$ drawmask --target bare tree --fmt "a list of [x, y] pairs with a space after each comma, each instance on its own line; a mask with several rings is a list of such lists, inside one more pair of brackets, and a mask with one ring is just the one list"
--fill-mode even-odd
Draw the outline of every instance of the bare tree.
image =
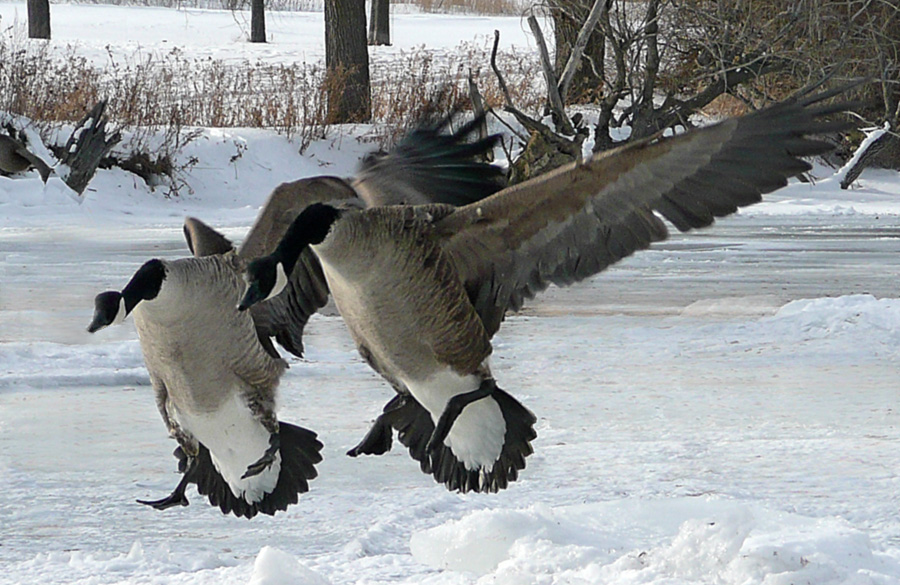
[[28, 28], [29, 38], [44, 39], [50, 39], [51, 37], [49, 0], [27, 0]]
[[257, 43], [266, 43], [265, 13], [264, 0], [251, 0], [251, 25], [250, 42]]
[[369, 24], [369, 28], [368, 45], [390, 45], [390, 0], [371, 0], [371, 6]]
[[368, 55], [366, 40], [365, 0], [325, 0], [325, 23], [326, 67], [328, 74], [328, 123], [343, 123], [364, 122], [371, 118], [370, 81]]
[[[555, 69], [558, 77], [562, 78], [562, 73], [570, 59], [579, 34], [594, 4], [594, 0], [547, 0], [545, 7], [553, 23], [555, 46]], [[573, 61], [573, 72], [568, 90], [576, 102], [590, 102], [598, 99], [602, 88], [602, 79], [606, 55], [606, 45], [602, 29], [596, 27], [592, 27], [579, 57]], [[613, 0], [603, 0], [608, 9]]]

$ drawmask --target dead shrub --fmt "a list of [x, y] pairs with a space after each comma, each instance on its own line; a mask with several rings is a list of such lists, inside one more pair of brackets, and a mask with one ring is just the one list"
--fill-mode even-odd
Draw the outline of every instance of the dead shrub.
[[[345, 83], [340, 75], [327, 80], [322, 64], [245, 62], [234, 64], [216, 60], [190, 58], [177, 48], [163, 55], [138, 52], [124, 58], [110, 51], [103, 68], [78, 55], [74, 46], [53, 53], [47, 44], [28, 43], [23, 34], [9, 29], [0, 32], [0, 110], [29, 117], [49, 144], [56, 127], [81, 119], [86, 109], [103, 98], [108, 101], [107, 114], [112, 124], [127, 131], [131, 139], [117, 147], [118, 158], [133, 169], [166, 175], [174, 193], [185, 186], [182, 178], [192, 162], [180, 160], [178, 153], [200, 127], [241, 127], [270, 128], [299, 142], [301, 151], [327, 134], [327, 95]], [[371, 138], [384, 147], [432, 108], [431, 114], [445, 114], [460, 106], [468, 107], [467, 78], [471, 73], [489, 106], [502, 106], [503, 97], [489, 66], [490, 48], [466, 43], [453, 52], [437, 54], [422, 47], [391, 60], [375, 60], [372, 65], [372, 110], [374, 127], [384, 129]], [[521, 108], [538, 107], [542, 100], [535, 55], [506, 52], [498, 55], [512, 94]]]

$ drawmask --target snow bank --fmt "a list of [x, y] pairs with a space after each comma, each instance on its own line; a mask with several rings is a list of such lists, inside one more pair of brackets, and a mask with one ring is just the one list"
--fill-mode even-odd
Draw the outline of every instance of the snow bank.
[[683, 498], [653, 501], [625, 501], [552, 508], [537, 506], [524, 509], [479, 511], [412, 536], [410, 547], [415, 559], [429, 566], [480, 575], [479, 584], [494, 585], [630, 583], [628, 584], [699, 583], [787, 585], [791, 583], [841, 584], [846, 583], [900, 583], [900, 561], [874, 549], [867, 536], [838, 518], [813, 518], [769, 510], [741, 502], [702, 498]]
[[873, 216], [900, 216], [900, 204], [896, 192], [896, 172], [882, 169], [866, 169], [851, 189], [842, 189], [840, 183], [843, 174], [827, 167], [817, 166], [813, 172], [818, 179], [808, 183], [793, 182], [783, 189], [764, 196], [764, 202], [741, 209], [739, 213], [751, 216], [775, 216], [806, 215], [839, 217], [860, 215]]
[[807, 340], [810, 336], [826, 337], [852, 331], [862, 331], [870, 335], [876, 336], [880, 333], [888, 339], [900, 340], [900, 299], [878, 299], [868, 294], [861, 294], [831, 298], [805, 299], [790, 302], [784, 306], [770, 319], [764, 322], [768, 325], [781, 328], [787, 332], [801, 333]]
[[262, 548], [254, 563], [253, 573], [247, 585], [331, 585], [328, 580], [304, 566], [293, 556], [274, 547], [267, 546]]

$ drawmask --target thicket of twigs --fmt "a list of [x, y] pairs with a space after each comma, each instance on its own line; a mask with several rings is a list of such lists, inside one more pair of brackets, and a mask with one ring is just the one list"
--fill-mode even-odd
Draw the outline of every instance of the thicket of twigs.
[[[302, 149], [334, 129], [327, 127], [326, 95], [343, 81], [338, 77], [326, 77], [321, 63], [272, 64], [247, 62], [235, 64], [189, 57], [177, 49], [163, 55], [137, 54], [125, 60], [110, 53], [106, 66], [97, 66], [70, 49], [66, 54], [51, 53], [46, 44], [33, 43], [9, 30], [0, 36], [0, 110], [31, 118], [46, 138], [62, 123], [76, 122], [97, 100], [106, 99], [109, 122], [128, 131], [129, 140], [117, 147], [118, 155], [145, 170], [173, 177], [177, 172], [175, 156], [185, 143], [195, 138], [197, 127], [267, 127], [297, 141]], [[386, 143], [423, 115], [448, 113], [457, 106], [467, 107], [469, 74], [476, 80], [489, 103], [499, 103], [499, 90], [489, 68], [490, 48], [466, 44], [450, 54], [436, 55], [424, 48], [401, 55], [399, 60], [372, 62], [372, 122], [384, 132], [373, 139]], [[506, 52], [500, 57], [518, 101], [535, 106], [540, 102], [540, 87], [534, 82], [535, 56]], [[439, 100], [434, 101], [435, 90], [441, 90]]]
[[[501, 14], [517, 14], [527, 7], [526, 0], [417, 0], [413, 2], [394, 2], [395, 7], [399, 6], [399, 10], [433, 13], [467, 13], [496, 15]], [[250, 0], [78, 0], [79, 3], [97, 3], [119, 5], [131, 5], [152, 6], [168, 8], [192, 8], [238, 10], [250, 10]], [[323, 11], [324, 0], [266, 0], [266, 11]]]

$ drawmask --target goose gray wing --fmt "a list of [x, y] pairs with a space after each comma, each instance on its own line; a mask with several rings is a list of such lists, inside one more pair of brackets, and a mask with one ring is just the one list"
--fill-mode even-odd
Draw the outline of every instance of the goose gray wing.
[[234, 249], [232, 242], [218, 231], [212, 228], [197, 218], [187, 217], [183, 227], [183, 231], [185, 239], [192, 254], [196, 257], [200, 257], [227, 253]]
[[[271, 346], [269, 339], [273, 337], [288, 351], [299, 357], [303, 352], [302, 334], [309, 317], [328, 302], [328, 288], [319, 262], [312, 251], [308, 249], [302, 252], [290, 275], [288, 284], [278, 296], [252, 306], [251, 312], [259, 337]], [[291, 223], [302, 210], [314, 203], [356, 200], [356, 193], [347, 182], [339, 178], [326, 176], [303, 179], [279, 185], [271, 193], [255, 223], [239, 250], [239, 257], [246, 262], [273, 252]]]
[[[353, 184], [336, 177], [319, 177], [282, 184], [273, 191], [238, 254], [247, 261], [272, 253], [291, 223], [302, 210], [313, 203], [328, 202], [371, 207], [398, 204], [442, 203], [459, 205], [479, 200], [501, 188], [503, 184], [503, 171], [497, 167], [477, 160], [497, 143], [499, 135], [469, 142], [484, 117], [478, 117], [449, 135], [444, 132], [452, 119], [448, 117], [434, 125], [421, 127], [411, 132], [387, 154], [370, 155], [362, 163]], [[327, 303], [329, 291], [320, 264], [312, 251], [308, 249], [302, 252], [290, 276], [289, 285], [277, 297], [252, 306], [252, 314], [260, 335], [274, 337], [285, 349], [298, 356], [302, 355], [302, 332], [311, 315]]]
[[844, 123], [820, 121], [820, 117], [843, 111], [844, 105], [824, 105], [820, 103], [843, 90], [804, 96], [753, 113], [669, 138], [655, 138], [636, 142], [509, 188], [475, 204], [466, 205], [433, 225], [455, 264], [471, 300], [490, 335], [497, 331], [507, 309], [518, 310], [524, 302], [551, 284], [566, 285], [585, 279], [627, 256], [667, 237], [668, 231], [655, 210], [682, 231], [703, 227], [743, 206], [761, 201], [761, 195], [785, 186], [788, 177], [808, 170], [811, 166], [799, 158], [829, 151], [829, 144], [806, 137], [846, 127]]
[[432, 203], [444, 203], [460, 206], [480, 200], [502, 188], [505, 182], [503, 171], [499, 167], [483, 162], [483, 156], [492, 150], [499, 140], [499, 134], [470, 141], [484, 120], [483, 113], [450, 134], [444, 132], [452, 120], [452, 114], [435, 124], [422, 126], [409, 133], [387, 154], [373, 153], [363, 159], [352, 186], [368, 207], [391, 205], [416, 205]]

